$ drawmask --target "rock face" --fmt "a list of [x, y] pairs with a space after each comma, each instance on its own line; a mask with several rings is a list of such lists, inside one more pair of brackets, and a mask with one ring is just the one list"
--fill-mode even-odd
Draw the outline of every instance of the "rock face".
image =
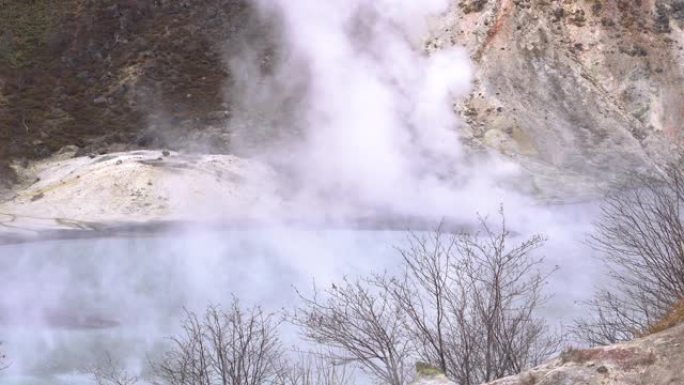
[[[457, 108], [466, 124], [462, 134], [466, 142], [500, 151], [520, 163], [532, 175], [536, 192], [552, 196], [573, 196], [611, 178], [618, 171], [648, 168], [653, 161], [667, 156], [682, 143], [684, 108], [684, 32], [684, 0], [454, 0], [450, 12], [437, 21], [427, 51], [455, 45], [466, 46], [476, 67], [476, 81], [471, 95]], [[67, 0], [0, 0], [0, 188], [16, 179], [9, 162], [48, 157], [67, 145], [77, 145], [80, 155], [148, 148], [226, 152], [233, 133], [227, 132], [236, 102], [230, 94], [235, 78], [226, 62], [245, 53], [256, 54], [257, 72], [268, 74], [278, 56], [278, 24], [260, 17], [248, 0], [119, 1]]]
[[430, 50], [453, 45], [465, 45], [476, 64], [476, 80], [473, 92], [458, 108], [469, 128], [465, 139], [496, 149], [514, 158], [535, 176], [538, 187], [551, 193], [561, 192], [560, 181], [591, 183], [614, 175], [616, 171], [644, 168], [653, 160], [667, 156], [682, 141], [684, 114], [683, 52], [684, 3], [680, 0], [571, 0], [559, 1], [537, 0], [461, 0], [442, 21], [436, 36], [428, 46]]
[[140, 223], [160, 221], [217, 221], [228, 217], [236, 222], [260, 217], [260, 210], [269, 210], [276, 204], [268, 181], [273, 180], [272, 171], [266, 166], [228, 155], [185, 155], [167, 151], [133, 151], [71, 158], [72, 153], [64, 153], [34, 164], [21, 172], [23, 181], [13, 196], [0, 204], [0, 234], [15, 233], [21, 234], [44, 230], [69, 229], [84, 230], [97, 229], [98, 223]]
[[551, 362], [518, 375], [492, 382], [488, 385], [631, 385], [635, 384], [664, 385], [680, 384], [684, 382], [684, 325], [680, 325], [663, 332], [623, 344], [582, 350], [568, 350]]
[[[684, 383], [684, 324], [653, 335], [618, 345], [579, 350], [573, 349], [566, 351], [553, 361], [515, 376], [504, 378], [490, 383], [487, 385], [635, 385], [639, 384], [658, 385], [672, 385]], [[414, 385], [454, 385], [442, 375], [423, 375], [419, 375]]]

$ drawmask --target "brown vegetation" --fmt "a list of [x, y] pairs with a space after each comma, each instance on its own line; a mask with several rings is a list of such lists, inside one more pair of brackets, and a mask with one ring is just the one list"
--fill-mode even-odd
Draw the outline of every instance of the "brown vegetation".
[[[6, 166], [10, 159], [33, 159], [48, 156], [66, 145], [76, 145], [84, 152], [102, 152], [115, 142], [130, 147], [164, 146], [168, 140], [160, 133], [168, 126], [183, 126], [183, 130], [200, 130], [218, 118], [216, 112], [227, 110], [224, 94], [230, 85], [231, 74], [224, 68], [223, 55], [233, 55], [242, 48], [240, 39], [247, 34], [258, 51], [260, 41], [268, 40], [268, 31], [255, 17], [253, 10], [245, 0], [187, 1], [0, 0], [0, 181], [9, 181], [11, 170]], [[147, 129], [155, 125], [160, 126], [157, 131]]]
[[653, 334], [669, 329], [682, 323], [684, 323], [684, 298], [676, 303], [670, 311], [660, 320], [649, 326], [645, 335]]
[[[345, 364], [334, 364], [326, 352], [302, 352], [295, 356], [285, 349], [280, 338], [281, 314], [264, 312], [260, 307], [245, 308], [241, 305], [236, 297], [226, 310], [211, 305], [201, 317], [189, 312], [183, 324], [183, 333], [171, 339], [172, 344], [153, 368], [155, 384], [162, 385], [301, 385], [350, 385], [352, 377]], [[104, 373], [110, 382], [101, 385], [135, 385], [139, 378], [128, 375], [126, 371], [119, 369], [101, 369], [94, 374]]]
[[635, 348], [630, 348], [616, 347], [614, 348], [575, 349], [569, 349], [563, 352], [560, 356], [561, 362], [566, 363], [576, 363], [581, 364], [593, 361], [609, 362], [623, 370], [628, 370], [647, 365], [651, 365], [655, 362], [656, 358], [654, 354], [650, 352], [644, 352], [640, 351]]

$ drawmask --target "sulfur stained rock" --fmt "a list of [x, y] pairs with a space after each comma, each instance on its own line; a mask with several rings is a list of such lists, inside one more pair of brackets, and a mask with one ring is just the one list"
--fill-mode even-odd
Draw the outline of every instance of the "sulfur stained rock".
[[437, 369], [427, 364], [426, 364], [420, 362], [416, 364], [416, 377], [415, 381], [410, 384], [413, 385], [457, 385], [450, 380], [442, 373]]
[[684, 324], [653, 335], [626, 343], [588, 349], [571, 349], [564, 352], [557, 358], [543, 365], [520, 374], [489, 383], [489, 385], [628, 385], [636, 384], [663, 385], [681, 384], [684, 371]]
[[[469, 129], [464, 131], [467, 140], [495, 149], [520, 164], [541, 196], [561, 198], [575, 195], [578, 191], [565, 189], [583, 184], [587, 194], [597, 193], [618, 175], [616, 170], [639, 170], [648, 173], [653, 164], [678, 153], [677, 148], [684, 143], [684, 89], [681, 85], [684, 77], [683, 21], [676, 18], [684, 12], [684, 0], [633, 1], [559, 1], [537, 0], [521, 1], [488, 1], [478, 13], [468, 13], [456, 6], [435, 25], [436, 47], [464, 46], [471, 54], [476, 75], [472, 92], [460, 110]], [[524, 144], [506, 130], [516, 126], [515, 134]], [[504, 114], [497, 112], [495, 107], [503, 107]], [[477, 115], [470, 114], [471, 108], [477, 109]]]

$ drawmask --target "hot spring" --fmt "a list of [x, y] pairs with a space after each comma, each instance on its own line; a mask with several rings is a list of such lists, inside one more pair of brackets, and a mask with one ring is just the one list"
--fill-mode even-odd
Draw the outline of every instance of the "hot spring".
[[[95, 384], [91, 372], [106, 357], [111, 357], [133, 373], [149, 373], [149, 365], [179, 329], [185, 310], [201, 312], [208, 304], [227, 304], [233, 294], [246, 304], [258, 304], [269, 310], [290, 309], [298, 302], [294, 288], [306, 290], [314, 285], [325, 287], [342, 278], [371, 272], [392, 271], [399, 263], [400, 256], [396, 248], [407, 244], [407, 232], [395, 230], [316, 229], [291, 227], [265, 227], [240, 230], [208, 230], [153, 234], [147, 236], [52, 240], [25, 244], [0, 246], [1, 340], [10, 365], [3, 375], [3, 384], [20, 385]], [[570, 322], [582, 312], [578, 302], [588, 298], [598, 270], [589, 250], [582, 243], [589, 229], [589, 215], [577, 207], [558, 207], [553, 210], [556, 226], [544, 229], [550, 240], [536, 255], [545, 256], [545, 266], [559, 269], [551, 277], [545, 291], [552, 298], [540, 311], [555, 325]], [[284, 339], [297, 343], [296, 332]]]

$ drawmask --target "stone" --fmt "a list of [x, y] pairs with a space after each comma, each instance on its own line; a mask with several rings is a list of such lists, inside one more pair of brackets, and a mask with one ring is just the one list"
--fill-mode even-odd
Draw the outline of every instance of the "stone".
[[428, 364], [418, 362], [416, 365], [416, 379], [410, 385], [457, 385], [450, 380], [438, 369]]
[[[682, 373], [684, 373], [684, 323], [667, 330], [625, 343], [587, 349], [570, 349], [564, 352], [557, 358], [547, 363], [519, 374], [492, 382], [488, 385], [604, 385], [630, 385], [637, 384], [660, 385], [669, 385], [682, 383]], [[534, 378], [534, 382], [530, 382], [530, 378]]]

